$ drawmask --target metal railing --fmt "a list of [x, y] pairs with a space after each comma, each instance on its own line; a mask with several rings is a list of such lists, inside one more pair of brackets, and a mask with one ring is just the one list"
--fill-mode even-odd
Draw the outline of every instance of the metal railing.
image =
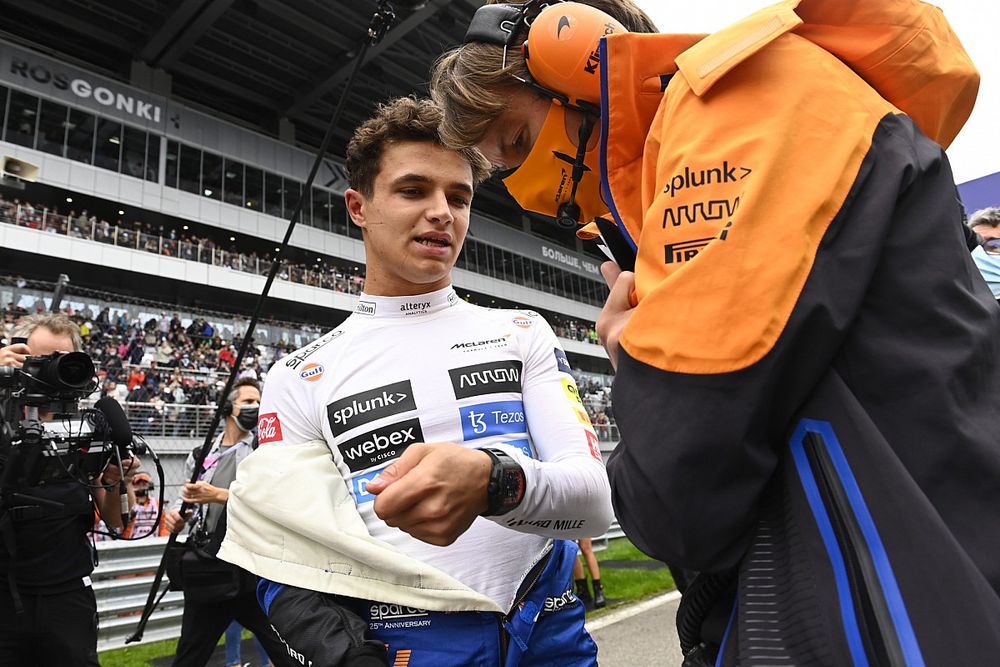
[[[133, 633], [138, 622], [163, 551], [168, 538], [152, 537], [134, 542], [98, 542], [97, 547], [100, 564], [91, 576], [97, 603], [99, 620], [98, 651], [122, 648], [126, 638]], [[183, 592], [167, 592], [145, 629], [143, 643], [179, 637], [183, 611]], [[166, 587], [169, 580], [165, 577], [161, 586]]]
[[[133, 542], [99, 542], [97, 546], [100, 563], [91, 576], [97, 601], [99, 621], [98, 651], [122, 648], [126, 638], [133, 633], [137, 625], [165, 545], [168, 538], [153, 537]], [[179, 637], [183, 610], [183, 592], [169, 591], [165, 596], [151, 617], [145, 631], [142, 644]], [[594, 551], [607, 549], [608, 540], [624, 536], [616, 519], [606, 534], [593, 540]], [[161, 591], [168, 585], [166, 575], [161, 585]]]
[[[159, 402], [122, 402], [122, 406], [134, 433], [149, 438], [186, 438], [203, 439], [207, 433], [214, 414], [215, 405], [200, 405]], [[92, 407], [93, 401], [81, 401], [81, 407]]]

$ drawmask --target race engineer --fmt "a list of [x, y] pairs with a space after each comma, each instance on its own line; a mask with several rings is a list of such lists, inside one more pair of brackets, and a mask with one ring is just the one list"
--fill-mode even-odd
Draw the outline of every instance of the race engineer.
[[622, 439], [608, 463], [617, 517], [633, 543], [673, 566], [703, 572], [685, 591], [677, 626], [689, 664], [844, 664], [973, 665], [993, 663], [1000, 648], [1000, 437], [1000, 311], [967, 252], [953, 177], [945, 153], [974, 106], [979, 76], [939, 9], [917, 1], [785, 0], [710, 36], [628, 33], [645, 27], [628, 0], [590, 0], [580, 3], [489, 4], [476, 11], [463, 46], [441, 58], [432, 77], [432, 94], [444, 108], [442, 135], [452, 147], [476, 146], [502, 170], [508, 190], [524, 207], [575, 223], [595, 222], [607, 246], [623, 264], [634, 259], [635, 272], [602, 267], [613, 288], [597, 327], [618, 367], [612, 396]]
[[474, 186], [486, 176], [488, 166], [477, 150], [447, 150], [438, 137], [439, 110], [431, 101], [402, 98], [383, 106], [353, 134], [346, 157], [352, 185], [345, 198], [352, 219], [363, 231], [367, 260], [366, 285], [352, 315], [336, 329], [276, 364], [269, 372], [259, 420], [260, 449], [242, 464], [230, 495], [228, 532], [220, 556], [261, 576], [261, 602], [291, 653], [310, 664], [388, 664], [411, 665], [596, 665], [596, 647], [584, 628], [584, 609], [571, 590], [576, 538], [603, 535], [611, 521], [610, 490], [594, 430], [582, 405], [564, 353], [548, 324], [536, 312], [479, 308], [460, 299], [451, 285], [451, 272], [467, 232]]

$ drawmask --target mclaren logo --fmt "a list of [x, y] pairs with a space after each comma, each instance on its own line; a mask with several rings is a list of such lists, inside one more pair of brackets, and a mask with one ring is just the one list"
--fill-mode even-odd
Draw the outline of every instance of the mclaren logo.
[[569, 17], [564, 15], [559, 18], [557, 29], [557, 40], [570, 39], [573, 34], [571, 30], [564, 39], [563, 35], [563, 29], [572, 27], [571, 21]]

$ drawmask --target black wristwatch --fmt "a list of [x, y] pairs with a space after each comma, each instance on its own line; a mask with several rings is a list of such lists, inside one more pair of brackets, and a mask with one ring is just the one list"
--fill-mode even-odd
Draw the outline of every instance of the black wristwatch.
[[492, 461], [492, 466], [487, 490], [488, 508], [481, 516], [497, 516], [505, 514], [518, 507], [524, 496], [526, 483], [524, 472], [520, 464], [504, 451], [499, 449], [485, 448], [480, 450], [489, 455]]

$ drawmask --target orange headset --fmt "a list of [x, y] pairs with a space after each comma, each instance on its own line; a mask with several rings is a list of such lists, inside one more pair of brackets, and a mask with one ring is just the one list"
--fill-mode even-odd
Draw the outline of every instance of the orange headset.
[[608, 35], [627, 31], [621, 23], [601, 10], [578, 2], [531, 0], [521, 4], [506, 3], [481, 6], [475, 13], [465, 36], [465, 42], [489, 43], [504, 46], [502, 68], [506, 67], [507, 51], [513, 47], [518, 35], [527, 27], [527, 37], [521, 46], [530, 78], [513, 77], [559, 105], [583, 113], [583, 121], [580, 127], [575, 157], [556, 152], [558, 157], [571, 165], [571, 189], [568, 199], [559, 205], [555, 215], [556, 223], [565, 228], [572, 228], [587, 221], [581, 219], [582, 210], [577, 201], [578, 188], [588, 168], [584, 162], [587, 144], [600, 116], [600, 100], [599, 47], [600, 39]]
[[503, 64], [505, 68], [507, 50], [511, 48], [524, 27], [528, 28], [527, 40], [521, 45], [531, 80], [514, 77], [558, 103], [588, 114], [599, 115], [600, 87], [598, 46], [601, 38], [607, 35], [627, 31], [621, 23], [603, 11], [582, 3], [559, 0], [551, 2], [532, 0], [522, 4], [505, 3], [481, 6], [475, 13], [463, 41], [497, 44], [504, 47]]

